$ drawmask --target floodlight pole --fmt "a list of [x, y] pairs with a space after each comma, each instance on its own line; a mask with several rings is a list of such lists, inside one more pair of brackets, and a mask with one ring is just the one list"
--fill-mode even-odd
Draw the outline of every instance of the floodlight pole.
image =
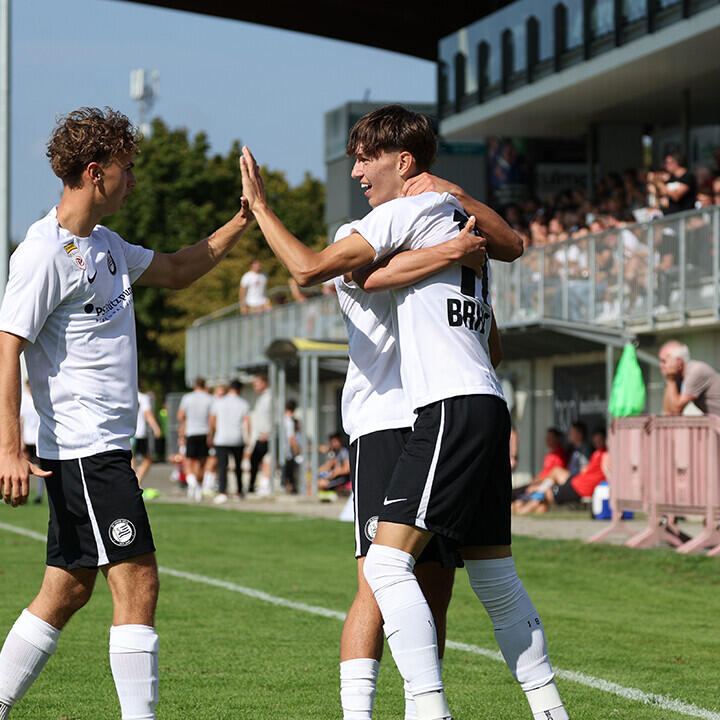
[[11, 65], [10, 42], [10, 0], [0, 0], [0, 296], [3, 295], [7, 281], [10, 243], [10, 79]]

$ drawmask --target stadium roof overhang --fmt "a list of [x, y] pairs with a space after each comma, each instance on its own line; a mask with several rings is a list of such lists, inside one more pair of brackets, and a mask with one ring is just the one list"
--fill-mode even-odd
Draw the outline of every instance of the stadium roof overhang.
[[446, 0], [441, 6], [429, 0], [362, 0], [308, 0], [302, 2], [283, 0], [265, 0], [253, 3], [236, 0], [128, 0], [128, 1], [249, 22], [377, 47], [433, 61], [437, 59], [438, 41], [443, 37], [511, 3], [514, 0], [485, 0], [481, 3], [470, 0]]
[[656, 356], [637, 348], [640, 339], [634, 333], [618, 328], [590, 325], [546, 318], [535, 322], [500, 324], [504, 360], [530, 359], [560, 355], [567, 356], [570, 346], [572, 353], [596, 352], [608, 347], [620, 348], [629, 342], [635, 344], [637, 356], [646, 363], [657, 366], [659, 364]]
[[[715, 7], [595, 57], [451, 116], [441, 122], [441, 133], [448, 139], [471, 139], [489, 135], [543, 137], [559, 137], [585, 134], [592, 125], [636, 125], [640, 124], [681, 125], [685, 114], [692, 125], [715, 124], [720, 113], [720, 94], [717, 90], [720, 67], [720, 7]], [[684, 90], [689, 90], [689, 107], [684, 100]]]

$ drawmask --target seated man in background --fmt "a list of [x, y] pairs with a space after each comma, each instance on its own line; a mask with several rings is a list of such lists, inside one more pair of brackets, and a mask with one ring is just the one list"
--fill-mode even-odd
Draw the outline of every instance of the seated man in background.
[[669, 415], [680, 415], [691, 401], [705, 414], [720, 415], [720, 373], [705, 362], [691, 360], [688, 346], [675, 340], [664, 343], [659, 352], [660, 369], [666, 380], [666, 386], [663, 401], [663, 413]]
[[324, 491], [331, 490], [337, 490], [350, 483], [350, 458], [348, 448], [344, 445], [341, 433], [337, 432], [330, 436], [329, 441], [329, 446], [328, 459], [318, 470], [318, 490]]

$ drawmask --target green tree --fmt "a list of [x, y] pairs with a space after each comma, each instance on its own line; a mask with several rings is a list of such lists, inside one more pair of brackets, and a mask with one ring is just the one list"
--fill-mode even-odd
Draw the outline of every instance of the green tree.
[[[122, 209], [107, 221], [107, 225], [128, 241], [162, 252], [172, 252], [201, 240], [230, 219], [238, 210], [242, 187], [238, 161], [241, 143], [235, 142], [227, 155], [210, 155], [207, 137], [203, 132], [190, 139], [186, 129], [170, 129], [160, 120], [155, 119], [151, 136], [142, 141], [134, 166], [138, 184]], [[135, 300], [140, 378], [142, 384], [162, 394], [184, 388], [185, 329], [196, 319], [237, 302], [239, 280], [255, 258], [262, 260], [270, 288], [288, 283], [288, 273], [271, 252], [257, 226], [253, 225], [219, 266], [188, 288], [180, 291], [135, 287]], [[324, 221], [325, 188], [323, 183], [307, 174], [299, 185], [291, 187], [282, 172], [263, 169], [267, 194], [275, 212], [302, 242], [318, 250], [326, 244]]]

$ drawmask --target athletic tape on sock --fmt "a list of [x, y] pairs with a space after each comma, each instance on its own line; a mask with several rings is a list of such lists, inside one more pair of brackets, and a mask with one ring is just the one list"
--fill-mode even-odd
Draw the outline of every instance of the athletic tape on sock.
[[159, 638], [154, 628], [149, 626], [128, 624], [130, 625], [112, 626], [110, 632], [109, 648], [111, 653], [137, 653], [142, 652], [157, 653], [159, 648]]

